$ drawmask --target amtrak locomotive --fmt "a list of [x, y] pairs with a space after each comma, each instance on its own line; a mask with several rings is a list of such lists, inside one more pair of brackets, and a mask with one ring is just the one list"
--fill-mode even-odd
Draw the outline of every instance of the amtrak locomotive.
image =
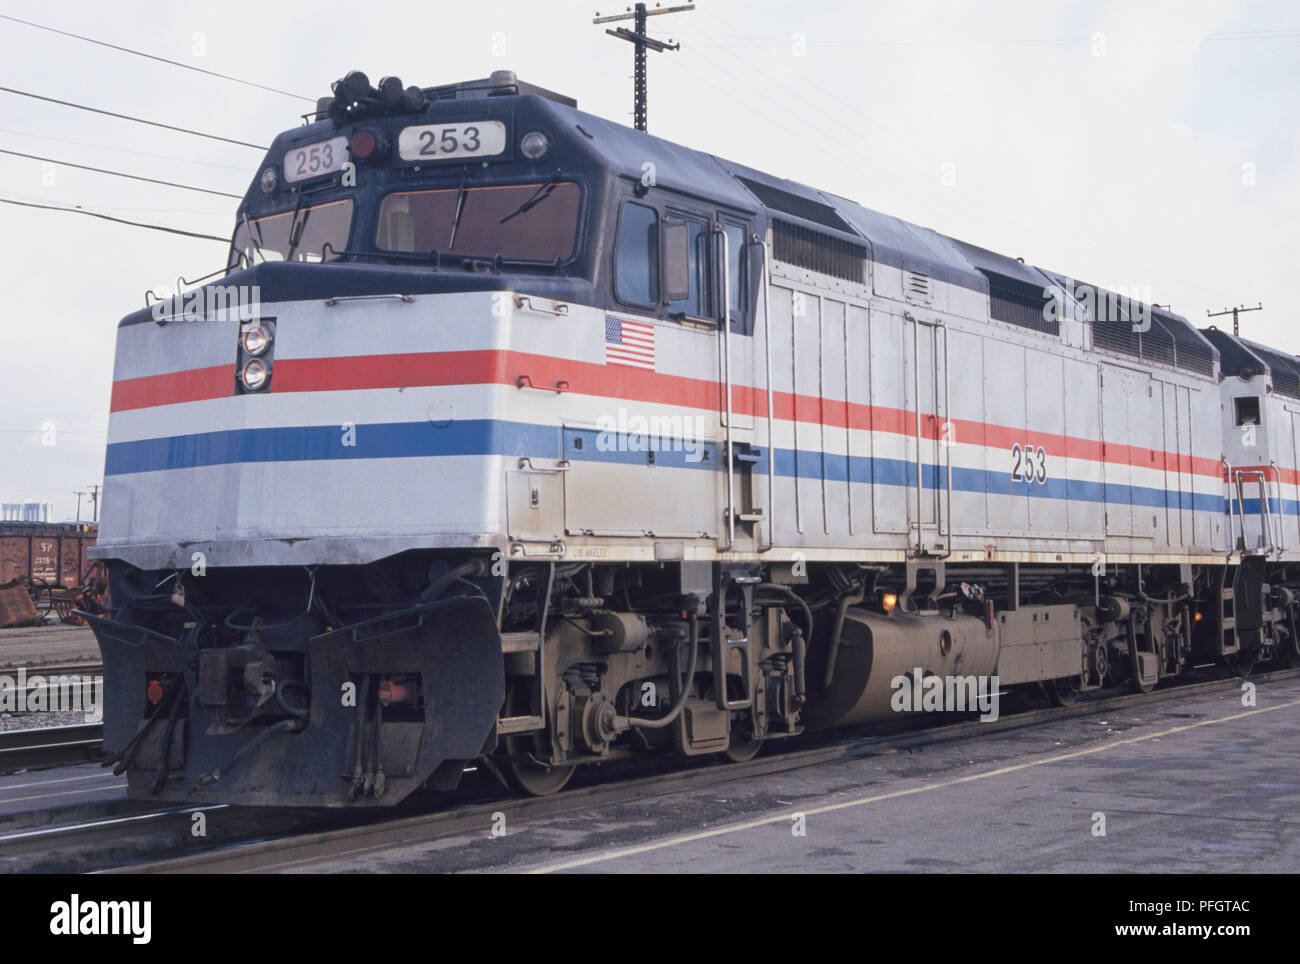
[[574, 101], [497, 72], [486, 80], [422, 89], [350, 73], [300, 126], [277, 137], [239, 207], [226, 274], [200, 289], [199, 305], [150, 304], [119, 323], [98, 557], [110, 568], [111, 608], [90, 618], [103, 650], [107, 695], [105, 745], [136, 797], [188, 802], [370, 806], [396, 803], [421, 786], [452, 789], [471, 762], [528, 794], [558, 791], [580, 765], [645, 754], [752, 756], [766, 742], [891, 715], [891, 682], [905, 676], [986, 676], [1060, 700], [1108, 684], [1146, 690], [1198, 663], [1295, 661], [1300, 518], [1297, 491], [1300, 361], [1161, 310], [874, 212], [847, 200], [579, 112]]

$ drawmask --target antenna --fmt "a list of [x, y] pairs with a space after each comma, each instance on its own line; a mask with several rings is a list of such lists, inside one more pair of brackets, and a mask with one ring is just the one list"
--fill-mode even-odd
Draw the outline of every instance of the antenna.
[[1229, 314], [1233, 315], [1233, 333], [1234, 337], [1239, 336], [1239, 313], [1249, 311], [1262, 310], [1262, 302], [1253, 307], [1239, 306], [1231, 308], [1226, 308], [1219, 312], [1207, 312], [1207, 317], [1217, 317]]
[[622, 27], [606, 30], [606, 34], [634, 43], [634, 127], [641, 131], [647, 131], [647, 89], [646, 48], [659, 52], [680, 50], [680, 44], [666, 43], [649, 37], [646, 33], [646, 20], [648, 16], [695, 10], [695, 3], [689, 3], [665, 8], [657, 7], [649, 11], [645, 2], [637, 2], [634, 8], [623, 14], [601, 17], [598, 12], [592, 23], [599, 24], [630, 20], [634, 21], [634, 31]]

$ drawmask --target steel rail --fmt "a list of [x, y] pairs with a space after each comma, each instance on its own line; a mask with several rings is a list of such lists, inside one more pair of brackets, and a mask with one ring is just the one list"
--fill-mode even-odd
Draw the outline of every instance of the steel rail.
[[[831, 744], [762, 756], [747, 762], [697, 765], [656, 775], [570, 789], [554, 796], [494, 800], [439, 812], [381, 820], [352, 827], [242, 843], [176, 857], [106, 869], [101, 873], [234, 873], [259, 872], [442, 839], [470, 832], [482, 832], [499, 812], [517, 821], [557, 816], [689, 789], [694, 789], [853, 758], [961, 740], [1133, 707], [1151, 706], [1218, 689], [1226, 689], [1241, 681], [1236, 676], [1219, 676], [1211, 680], [1178, 684], [1155, 692], [1089, 699], [1069, 706], [1025, 711], [992, 722], [962, 721], [891, 735], [848, 735]], [[1300, 677], [1300, 670], [1281, 670], [1249, 678], [1256, 684]]]
[[102, 747], [102, 723], [87, 723], [73, 725], [0, 731], [0, 771], [52, 765], [70, 762], [84, 762]]

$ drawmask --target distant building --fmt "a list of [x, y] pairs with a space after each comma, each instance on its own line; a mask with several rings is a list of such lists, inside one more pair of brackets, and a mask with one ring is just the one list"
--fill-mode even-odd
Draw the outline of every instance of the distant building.
[[3, 521], [10, 522], [49, 522], [52, 510], [52, 503], [44, 502], [27, 501], [27, 502], [0, 503], [0, 511]]

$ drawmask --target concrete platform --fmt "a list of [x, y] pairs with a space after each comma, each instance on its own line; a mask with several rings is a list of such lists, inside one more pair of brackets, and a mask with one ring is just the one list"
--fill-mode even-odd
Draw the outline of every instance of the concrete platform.
[[81, 662], [99, 662], [101, 658], [97, 641], [89, 627], [63, 624], [55, 621], [44, 626], [0, 629], [0, 671], [20, 666], [33, 667]]
[[[298, 866], [305, 872], [447, 872], [451, 871], [691, 873], [696, 872], [878, 872], [1293, 873], [1300, 869], [1300, 679], [1258, 685], [1256, 707], [1245, 707], [1236, 684], [1206, 695], [1092, 716], [913, 752], [851, 758], [827, 765], [595, 811], [506, 826], [506, 835], [492, 838], [489, 825], [472, 837]], [[794, 834], [800, 814], [805, 834]]]

